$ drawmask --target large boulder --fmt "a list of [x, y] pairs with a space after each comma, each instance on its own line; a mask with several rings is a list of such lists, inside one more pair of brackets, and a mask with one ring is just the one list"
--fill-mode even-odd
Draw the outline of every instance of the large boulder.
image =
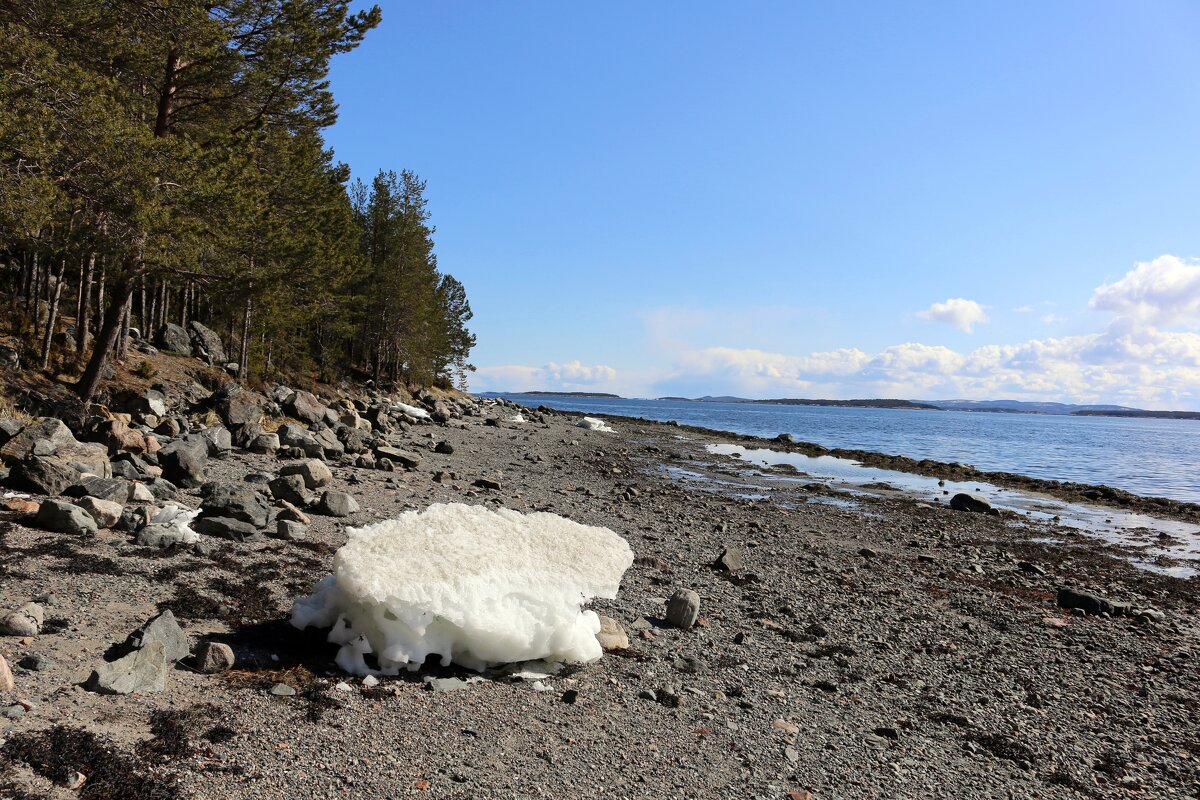
[[97, 526], [105, 529], [110, 528], [117, 524], [121, 519], [124, 509], [122, 503], [86, 496], [76, 501], [76, 504], [95, 520]]
[[79, 480], [80, 473], [72, 467], [66, 466], [48, 458], [39, 456], [31, 456], [13, 467], [7, 482], [12, 488], [38, 495], [57, 496]]
[[163, 447], [157, 455], [164, 477], [175, 484], [187, 488], [199, 487], [205, 480], [205, 470], [208, 459], [208, 441], [200, 436], [190, 435], [174, 441]]
[[198, 519], [217, 517], [240, 520], [260, 529], [267, 525], [271, 514], [271, 506], [266, 498], [249, 486], [241, 484], [226, 483], [214, 486], [208, 493], [201, 505], [201, 511]]
[[90, 497], [123, 504], [129, 500], [131, 488], [130, 482], [124, 478], [119, 477], [111, 478], [105, 478], [90, 476], [81, 479], [66, 488], [62, 493], [68, 496], [77, 498]]
[[182, 354], [189, 354], [191, 350], [191, 340], [187, 331], [181, 326], [171, 323], [167, 323], [159, 329], [156, 339], [156, 343], [159, 348], [165, 351]]
[[97, 692], [122, 695], [161, 692], [165, 687], [168, 661], [163, 643], [159, 641], [155, 641], [115, 661], [101, 664], [92, 674], [87, 683], [87, 688]]
[[260, 422], [262, 415], [263, 396], [256, 392], [247, 390], [236, 385], [232, 386], [218, 395], [214, 408], [228, 426], [237, 426]]
[[51, 455], [57, 453], [60, 447], [78, 444], [70, 429], [61, 420], [54, 418], [46, 418], [26, 426], [0, 446], [0, 461], [7, 463], [16, 463], [32, 455]]
[[282, 406], [289, 416], [309, 424], [313, 424], [322, 420], [327, 409], [314, 394], [306, 391], [295, 391]]
[[146, 436], [138, 430], [132, 428], [122, 419], [111, 419], [103, 422], [97, 427], [95, 433], [89, 437], [107, 446], [109, 453], [114, 455], [119, 452], [145, 453], [148, 448]]
[[188, 325], [188, 331], [191, 341], [191, 350], [193, 355], [211, 365], [223, 365], [227, 359], [223, 345], [219, 335], [199, 322], [192, 320]]
[[282, 476], [298, 475], [302, 478], [304, 486], [308, 489], [315, 489], [325, 486], [331, 482], [333, 478], [331, 470], [324, 462], [314, 459], [310, 459], [297, 463], [287, 464], [280, 468], [279, 473]]
[[34, 522], [43, 530], [73, 535], [94, 535], [98, 529], [97, 523], [85, 509], [63, 500], [47, 499], [41, 503]]

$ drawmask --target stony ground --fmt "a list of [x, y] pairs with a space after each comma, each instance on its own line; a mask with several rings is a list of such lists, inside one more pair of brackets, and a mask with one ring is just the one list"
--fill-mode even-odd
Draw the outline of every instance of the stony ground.
[[[305, 540], [222, 544], [206, 557], [133, 546], [127, 534], [103, 531], [90, 540], [35, 530], [11, 513], [0, 525], [0, 606], [6, 609], [40, 597], [49, 619], [36, 638], [0, 637], [0, 655], [16, 665], [32, 653], [45, 657], [37, 670], [14, 666], [16, 694], [30, 709], [18, 719], [0, 719], [4, 796], [31, 798], [395, 798], [723, 798], [1200, 797], [1200, 681], [1196, 583], [1144, 573], [1076, 535], [1065, 545], [1037, 544], [1010, 520], [929, 507], [890, 493], [852, 499], [775, 476], [745, 477], [744, 466], [706, 454], [703, 446], [720, 435], [618, 419], [613, 434], [578, 429], [572, 416], [548, 415], [545, 422], [486, 427], [481, 417], [465, 418], [463, 427], [415, 426], [395, 440], [424, 455], [418, 470], [390, 473], [338, 465], [333, 486], [357, 497], [362, 509], [346, 521], [316, 516]], [[429, 691], [421, 677], [466, 674], [434, 667], [369, 687], [338, 673], [320, 632], [298, 633], [285, 623], [291, 601], [328, 573], [347, 524], [362, 524], [444, 500], [552, 512], [623, 534], [637, 555], [617, 599], [594, 605], [626, 626], [632, 646], [546, 680], [547, 692], [496, 676], [448, 693]], [[163, 607], [172, 609], [192, 639], [229, 642], [238, 657], [234, 671], [204, 676], [180, 662], [161, 693], [113, 697], [81, 688], [106, 651]], [[1073, 615], [1055, 604], [1055, 590], [1067, 584], [1164, 613], [1164, 619]], [[211, 477], [233, 481], [281, 466], [275, 457], [237, 451], [210, 467]], [[687, 632], [665, 625], [664, 599], [683, 586], [702, 598], [700, 624]], [[712, 566], [725, 548], [740, 548], [745, 564], [737, 573]], [[744, 497], [743, 483], [769, 487], [767, 500]], [[267, 692], [280, 681], [299, 690], [292, 698]], [[453, 444], [451, 456], [431, 452], [434, 440]], [[499, 481], [498, 491], [473, 487], [479, 477]], [[88, 777], [81, 788], [66, 788], [75, 770]], [[439, 469], [456, 474], [444, 484], [432, 480]]]

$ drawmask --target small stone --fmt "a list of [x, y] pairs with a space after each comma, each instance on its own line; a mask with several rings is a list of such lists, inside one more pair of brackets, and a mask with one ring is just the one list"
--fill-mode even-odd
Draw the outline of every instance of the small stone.
[[282, 467], [279, 471], [281, 476], [297, 475], [302, 478], [304, 485], [307, 489], [315, 489], [326, 486], [332, 481], [333, 477], [331, 470], [324, 462], [316, 459], [311, 459], [295, 464], [289, 464]]
[[281, 539], [288, 540], [304, 539], [307, 534], [307, 530], [306, 526], [298, 522], [291, 520], [279, 519], [276, 523], [276, 536]]
[[772, 722], [773, 728], [789, 735], [794, 735], [799, 733], [799, 727], [782, 719], [777, 719]]
[[604, 651], [623, 650], [629, 648], [629, 642], [628, 635], [619, 623], [613, 618], [601, 615], [599, 619], [602, 629], [595, 635]]
[[234, 666], [235, 656], [231, 647], [225, 643], [215, 642], [203, 642], [198, 646], [194, 660], [196, 669], [205, 674], [213, 674], [226, 671]]
[[868, 547], [864, 547], [859, 549], [858, 554], [864, 558], [870, 560], [878, 557], [878, 552]]
[[745, 566], [744, 559], [744, 554], [741, 548], [733, 547], [727, 547], [723, 551], [714, 564], [715, 568], [732, 573], [738, 573], [744, 570]]
[[502, 487], [501, 481], [485, 478], [480, 478], [473, 481], [473, 486], [487, 490], [499, 491]]
[[10, 706], [0, 707], [0, 717], [12, 720], [20, 719], [25, 716], [26, 712], [25, 707], [19, 704], [15, 704]]
[[563, 692], [561, 699], [563, 703], [572, 705], [576, 703], [579, 695], [578, 690], [570, 689]]
[[436, 444], [434, 449], [436, 453], [447, 455], [450, 455], [454, 453], [454, 448], [448, 441], [441, 441]]
[[42, 606], [35, 603], [28, 603], [0, 618], [0, 634], [15, 636], [34, 636], [38, 634], [44, 621], [44, 612]]
[[792, 763], [797, 763], [800, 758], [798, 751], [791, 747], [785, 747], [784, 754], [788, 761]]
[[951, 509], [968, 512], [988, 514], [998, 516], [999, 512], [986, 500], [978, 496], [965, 493], [957, 493], [951, 499], [949, 505]]
[[42, 671], [49, 668], [53, 662], [47, 657], [41, 654], [34, 652], [27, 652], [17, 663], [18, 666], [24, 669], [35, 672]]
[[677, 589], [668, 600], [666, 611], [666, 619], [671, 625], [684, 630], [691, 629], [695, 624], [699, 616], [700, 598], [696, 592], [688, 589]]
[[296, 689], [284, 683], [276, 683], [269, 689], [269, 693], [274, 696], [281, 697], [286, 697], [295, 696], [297, 693]]

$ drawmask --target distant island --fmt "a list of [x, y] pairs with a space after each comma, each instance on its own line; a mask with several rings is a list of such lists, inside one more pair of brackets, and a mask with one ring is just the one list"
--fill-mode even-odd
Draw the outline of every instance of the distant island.
[[[1047, 401], [994, 400], [911, 400], [888, 398], [849, 399], [845, 400], [825, 399], [789, 398], [755, 399], [736, 396], [718, 396], [706, 395], [701, 397], [661, 396], [653, 400], [695, 403], [723, 403], [855, 408], [875, 408], [901, 410], [963, 411], [977, 413], [988, 413], [1145, 418], [1200, 420], [1200, 412], [1184, 411], [1156, 411], [1116, 405], [1092, 404], [1075, 404]], [[628, 399], [616, 394], [599, 392], [526, 391], [522, 392], [483, 392], [479, 396], [538, 396], [579, 398]]]

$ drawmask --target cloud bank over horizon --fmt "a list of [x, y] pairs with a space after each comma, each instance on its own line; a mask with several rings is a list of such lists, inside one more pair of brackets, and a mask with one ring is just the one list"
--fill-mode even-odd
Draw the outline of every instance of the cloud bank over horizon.
[[[605, 365], [586, 366], [579, 361], [533, 367], [516, 365], [482, 367], [470, 378], [472, 391], [598, 391], [645, 397], [669, 395], [735, 395], [755, 398], [798, 397], [842, 399], [867, 397], [1050, 400], [1192, 410], [1200, 408], [1200, 332], [1200, 261], [1164, 254], [1095, 289], [1088, 304], [1100, 324], [1094, 332], [982, 346], [962, 351], [938, 344], [903, 342], [871, 352], [852, 346], [798, 355], [748, 347], [690, 347], [680, 342], [658, 343], [659, 369], [628, 371]], [[988, 319], [983, 306], [972, 300], [952, 298], [919, 312], [921, 318], [950, 325], [966, 334]]]

